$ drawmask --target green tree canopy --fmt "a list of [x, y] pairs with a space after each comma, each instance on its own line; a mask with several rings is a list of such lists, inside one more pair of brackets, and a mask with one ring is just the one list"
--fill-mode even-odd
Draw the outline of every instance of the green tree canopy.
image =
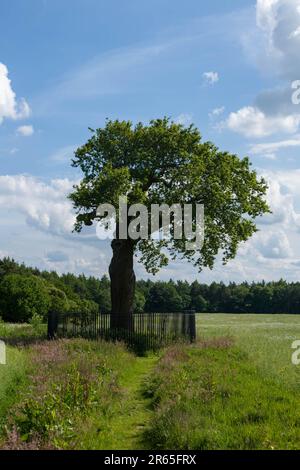
[[[269, 210], [265, 200], [267, 187], [265, 181], [252, 170], [249, 160], [220, 150], [211, 142], [202, 142], [199, 131], [192, 125], [186, 128], [165, 118], [150, 121], [149, 125], [139, 123], [134, 126], [130, 121], [107, 121], [105, 127], [91, 131], [92, 135], [86, 144], [77, 149], [72, 165], [82, 171], [83, 177], [80, 183], [75, 185], [70, 197], [77, 212], [75, 230], [80, 231], [83, 225], [90, 225], [98, 218], [97, 209], [100, 204], [111, 204], [117, 209], [119, 205], [119, 196], [126, 196], [128, 206], [138, 203], [146, 206], [150, 215], [152, 204], [171, 206], [175, 203], [180, 205], [189, 204], [193, 206], [203, 203], [205, 211], [205, 235], [203, 247], [197, 250], [187, 249], [185, 235], [180, 239], [174, 237], [174, 217], [171, 221], [170, 237], [160, 240], [121, 240], [118, 236], [118, 217], [117, 222], [116, 239], [112, 241], [113, 256], [110, 268], [112, 303], [112, 311], [121, 318], [130, 316], [133, 310], [135, 278], [133, 268], [133, 255], [140, 253], [139, 259], [149, 273], [156, 273], [160, 267], [167, 265], [169, 258], [174, 259], [179, 256], [189, 261], [200, 270], [204, 267], [212, 268], [217, 256], [221, 255], [224, 263], [235, 256], [240, 242], [244, 242], [256, 231], [255, 218]], [[196, 210], [193, 214], [193, 226], [196, 227]]]
[[65, 292], [51, 285], [47, 288], [50, 299], [49, 311], [53, 312], [54, 313], [65, 313], [68, 311], [69, 303], [68, 305], [68, 300], [66, 295]]
[[43, 279], [33, 275], [11, 274], [7, 274], [0, 284], [0, 309], [2, 318], [6, 321], [17, 322], [28, 322], [33, 315], [40, 315], [45, 317], [48, 311], [51, 302], [46, 283]]
[[147, 311], [156, 312], [180, 312], [184, 307], [182, 298], [177, 291], [175, 286], [173, 282], [164, 283], [158, 282], [151, 287], [147, 301], [146, 308]]
[[267, 187], [265, 181], [257, 176], [256, 172], [250, 169], [251, 165], [248, 158], [241, 159], [237, 156], [220, 150], [210, 142], [202, 142], [199, 131], [193, 126], [186, 128], [180, 124], [176, 124], [165, 118], [151, 121], [149, 126], [139, 123], [134, 127], [130, 121], [107, 121], [105, 127], [92, 131], [92, 137], [74, 153], [73, 166], [82, 169], [83, 179], [74, 189], [70, 197], [77, 211], [76, 231], [80, 231], [83, 224], [90, 225], [96, 218], [96, 211], [99, 204], [109, 203], [118, 208], [120, 195], [127, 195], [128, 205], [136, 203], [144, 203], [149, 209], [151, 204], [205, 204], [205, 238], [204, 245], [200, 252], [187, 251], [185, 247], [185, 239], [179, 240], [150, 241], [138, 240], [135, 246], [142, 254], [140, 259], [148, 271], [154, 273], [163, 265], [167, 264], [167, 258], [161, 248], [166, 247], [174, 258], [179, 253], [189, 260], [200, 269], [204, 266], [212, 267], [217, 254], [222, 251], [224, 263], [235, 256], [239, 242], [246, 241], [256, 230], [254, 219], [268, 210], [264, 197]]

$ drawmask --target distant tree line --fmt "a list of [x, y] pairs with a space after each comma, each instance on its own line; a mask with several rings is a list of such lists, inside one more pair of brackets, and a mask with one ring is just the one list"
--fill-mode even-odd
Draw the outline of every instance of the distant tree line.
[[[232, 283], [226, 285], [222, 283], [201, 284], [197, 280], [191, 283], [184, 281], [171, 281], [166, 282], [147, 280], [137, 281], [134, 306], [136, 312], [179, 312], [185, 310], [194, 310], [198, 312], [225, 313], [287, 313], [300, 314], [300, 282], [287, 283], [287, 281], [250, 283], [244, 282], [240, 284]], [[42, 315], [45, 319], [49, 311], [66, 312], [98, 312], [107, 313], [111, 311], [110, 290], [110, 283], [108, 277], [104, 276], [100, 279], [83, 275], [77, 276], [71, 273], [60, 275], [53, 271], [43, 271], [20, 264], [9, 258], [3, 258], [0, 262], [0, 315], [4, 321], [19, 322], [26, 322], [35, 314]]]

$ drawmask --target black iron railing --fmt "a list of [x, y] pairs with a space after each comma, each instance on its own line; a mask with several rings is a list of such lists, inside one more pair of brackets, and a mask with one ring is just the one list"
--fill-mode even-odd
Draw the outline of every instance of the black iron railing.
[[190, 311], [176, 313], [137, 313], [133, 315], [130, 327], [126, 328], [117, 328], [113, 326], [111, 322], [113, 315], [96, 313], [90, 314], [69, 313], [61, 315], [53, 314], [49, 314], [48, 325], [48, 339], [59, 338], [81, 337], [91, 339], [102, 339], [116, 341], [123, 341], [135, 348], [147, 350], [154, 350], [176, 341], [188, 341], [193, 342], [196, 338], [196, 328], [195, 313]]

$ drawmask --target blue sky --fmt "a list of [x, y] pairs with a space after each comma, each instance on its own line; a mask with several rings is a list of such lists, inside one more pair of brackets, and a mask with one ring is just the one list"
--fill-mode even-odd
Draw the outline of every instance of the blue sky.
[[[300, 222], [299, 156], [300, 138], [300, 107], [291, 104], [291, 82], [300, 78], [299, 54], [300, 38], [300, 17], [299, 0], [215, 0], [210, 2], [167, 0], [140, 1], [59, 0], [2, 0], [0, 38], [0, 179], [0, 214], [3, 228], [0, 238], [0, 253], [42, 268], [98, 275], [106, 273], [110, 255], [109, 244], [97, 240], [92, 232], [76, 235], [69, 233], [74, 217], [65, 196], [80, 175], [69, 165], [73, 150], [89, 137], [88, 127], [102, 127], [106, 117], [142, 121], [166, 115], [186, 124], [193, 122], [200, 130], [204, 140], [212, 140], [222, 149], [251, 157], [254, 166], [270, 183], [269, 200], [274, 213], [259, 222], [261, 231], [240, 249], [237, 259], [225, 267], [217, 264], [215, 270], [197, 275], [202, 282], [214, 280], [275, 279], [282, 277], [297, 279], [300, 262], [299, 238]], [[159, 276], [164, 279], [171, 277], [193, 279], [198, 273], [187, 263], [177, 262], [162, 271]], [[141, 266], [137, 265], [138, 277], [147, 276]]]

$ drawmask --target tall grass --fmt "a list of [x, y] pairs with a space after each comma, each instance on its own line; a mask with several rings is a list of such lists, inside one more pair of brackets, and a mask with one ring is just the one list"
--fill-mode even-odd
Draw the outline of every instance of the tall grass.
[[121, 344], [76, 339], [47, 342], [34, 325], [0, 325], [0, 335], [8, 344], [8, 367], [0, 365], [0, 447], [10, 449], [132, 449], [136, 448], [157, 449], [300, 449], [300, 401], [299, 390], [300, 368], [291, 364], [291, 342], [300, 338], [300, 316], [281, 315], [198, 315], [198, 336], [202, 337], [195, 345], [177, 344], [149, 357], [137, 357]]
[[122, 400], [122, 392], [118, 383], [120, 375], [125, 363], [129, 363], [132, 357], [121, 345], [114, 345], [102, 342], [92, 342], [78, 339], [49, 342], [41, 342], [30, 347], [28, 353], [31, 359], [32, 369], [28, 391], [22, 395], [19, 403], [12, 408], [8, 422], [8, 433], [3, 447], [7, 449], [15, 449], [80, 448], [81, 430], [91, 415], [95, 413], [104, 420], [106, 416], [114, 412], [115, 402]]
[[300, 397], [270, 377], [264, 376], [249, 358], [246, 352], [235, 346], [231, 346], [229, 340], [212, 340], [192, 347], [180, 346], [167, 350], [145, 387], [145, 393], [152, 398], [154, 414], [149, 427], [145, 434], [145, 438], [153, 449], [300, 449]]
[[261, 370], [262, 374], [271, 377], [286, 387], [292, 388], [294, 393], [298, 393], [300, 384], [300, 368], [292, 364], [291, 357], [293, 351], [291, 347], [293, 341], [300, 339], [300, 315], [270, 314], [199, 314], [197, 317], [197, 328], [198, 336], [209, 338], [219, 337], [225, 335], [229, 335], [234, 336], [237, 346], [247, 353], [251, 361]]
[[6, 415], [9, 409], [19, 398], [19, 394], [25, 387], [28, 382], [28, 377], [29, 363], [25, 353], [15, 348], [7, 347], [6, 350], [6, 365], [0, 365], [0, 434], [4, 427]]

